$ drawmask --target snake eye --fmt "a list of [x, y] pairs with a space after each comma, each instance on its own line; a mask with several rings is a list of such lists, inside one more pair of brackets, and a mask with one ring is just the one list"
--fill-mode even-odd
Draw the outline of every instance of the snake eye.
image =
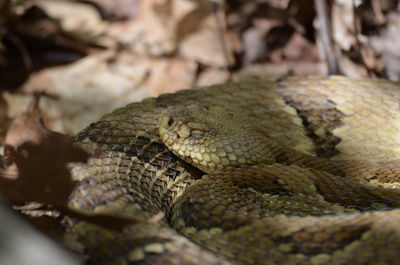
[[190, 134], [190, 136], [196, 139], [200, 139], [204, 137], [205, 136], [205, 132], [200, 130], [192, 130]]

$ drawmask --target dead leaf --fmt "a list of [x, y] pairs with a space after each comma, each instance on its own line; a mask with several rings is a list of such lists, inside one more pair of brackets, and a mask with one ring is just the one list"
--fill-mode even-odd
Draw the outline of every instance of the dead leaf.
[[212, 28], [205, 28], [198, 32], [187, 37], [180, 45], [179, 49], [181, 54], [185, 57], [196, 61], [203, 64], [216, 67], [221, 67], [225, 68], [229, 65], [224, 56], [222, 44], [219, 37], [219, 32]]
[[344, 54], [345, 55], [340, 55], [339, 60], [340, 69], [346, 69], [342, 71], [344, 71], [346, 76], [353, 78], [365, 77], [368, 76], [368, 72], [365, 67], [355, 62], [350, 59], [351, 56]]
[[226, 41], [229, 38], [226, 35], [225, 31], [221, 32], [220, 28], [224, 28], [224, 25], [218, 25], [214, 17], [211, 12], [208, 17], [203, 19], [198, 30], [189, 35], [179, 43], [179, 53], [186, 58], [188, 58], [209, 66], [227, 68], [233, 61], [230, 43]]
[[[45, 217], [49, 211], [51, 217], [69, 216], [108, 228], [119, 231], [129, 224], [140, 222], [145, 222], [148, 220], [138, 220], [134, 218], [112, 216], [104, 214], [94, 214], [77, 211], [68, 208], [68, 199], [75, 186], [76, 182], [72, 180], [68, 164], [75, 162], [85, 163], [89, 155], [83, 150], [72, 144], [72, 139], [68, 136], [50, 131], [44, 124], [42, 111], [39, 106], [40, 97], [37, 96], [29, 111], [16, 118], [7, 132], [5, 144], [5, 156], [0, 158], [0, 163], [4, 169], [0, 170], [0, 194], [15, 205], [25, 205], [18, 209], [25, 214], [34, 217]], [[43, 218], [33, 222], [45, 230], [44, 223], [52, 224], [46, 232], [52, 233], [57, 224], [56, 220], [51, 220]], [[153, 222], [163, 217], [150, 218], [148, 222]]]
[[107, 0], [87, 0], [87, 1], [95, 4], [102, 10], [102, 14], [108, 19], [113, 20], [118, 20], [129, 19], [137, 17], [140, 11], [140, 0], [115, 0], [111, 1]]
[[181, 18], [195, 8], [195, 3], [185, 0], [176, 0], [172, 1], [141, 1], [141, 11], [138, 17], [134, 19], [111, 24], [108, 32], [109, 36], [121, 43], [137, 54], [155, 56], [171, 55], [177, 48], [177, 39], [176, 32], [177, 24]]
[[378, 56], [381, 56], [384, 67], [387, 77], [391, 80], [396, 81], [400, 81], [400, 53], [397, 48], [400, 43], [400, 16], [398, 12], [392, 12], [387, 15], [388, 24], [382, 31], [380, 35], [370, 37], [370, 44], [373, 49]]
[[173, 59], [164, 59], [154, 60], [150, 76], [148, 81], [146, 85], [153, 95], [158, 95], [164, 93], [172, 93], [183, 89], [187, 89], [191, 88], [194, 84], [195, 76], [196, 78], [197, 65], [195, 62], [188, 60], [177, 58]]
[[243, 37], [244, 57], [244, 64], [246, 65], [265, 59], [268, 51], [267, 46], [265, 39], [265, 35], [264, 37], [261, 32], [255, 27], [252, 27], [243, 32]]
[[[14, 30], [13, 34], [16, 34], [16, 38], [20, 38], [21, 46], [27, 49], [26, 53], [29, 55], [29, 51], [35, 51], [45, 53], [52, 49], [57, 49], [68, 51], [74, 51], [80, 54], [89, 54], [90, 45], [95, 42], [95, 37], [87, 32], [79, 35], [79, 31], [76, 31], [75, 35], [64, 29], [57, 19], [51, 17], [40, 7], [36, 5], [30, 5], [31, 7], [26, 10], [14, 26], [10, 27]], [[41, 50], [36, 46], [49, 48], [46, 50]], [[61, 1], [44, 1], [47, 2], [63, 2]]]
[[15, 162], [17, 155], [17, 148], [21, 145], [25, 143], [30, 143], [39, 144], [44, 138], [48, 136], [49, 132], [43, 125], [43, 116], [39, 107], [39, 96], [35, 96], [31, 103], [30, 110], [21, 114], [14, 119], [10, 127], [7, 132], [5, 139], [4, 153], [3, 164], [4, 164], [3, 177], [11, 179], [16, 179], [18, 176], [18, 170], [17, 166]]
[[[40, 144], [26, 143], [20, 146], [18, 150], [14, 150], [14, 159], [19, 177], [15, 179], [0, 178], [0, 193], [8, 200], [17, 205], [25, 204], [31, 202], [36, 202], [40, 203], [37, 207], [30, 210], [24, 210], [25, 214], [31, 215], [37, 211], [39, 217], [46, 211], [54, 211], [59, 212], [53, 217], [64, 216], [71, 217], [117, 231], [121, 231], [124, 227], [139, 222], [146, 222], [147, 220], [139, 220], [134, 218], [114, 216], [103, 214], [98, 214], [73, 210], [68, 208], [68, 199], [75, 185], [71, 178], [70, 172], [67, 167], [67, 164], [73, 162], [85, 162], [88, 156], [86, 152], [77, 147], [72, 145], [70, 137], [55, 133], [50, 133]], [[148, 219], [150, 223], [163, 217], [156, 217]]]
[[320, 58], [318, 50], [316, 46], [300, 34], [295, 32], [291, 37], [288, 42], [283, 48], [283, 56], [287, 59], [292, 60], [296, 60], [300, 61], [302, 60], [312, 62], [319, 62]]
[[342, 49], [345, 51], [349, 51], [356, 43], [356, 38], [355, 34], [356, 30], [354, 27], [354, 18], [353, 1], [341, 0], [337, 0], [333, 2], [332, 9], [332, 30], [334, 42]]
[[209, 1], [195, 1], [197, 5], [189, 12], [179, 19], [178, 23], [177, 23], [175, 32], [176, 38], [178, 42], [186, 38], [188, 35], [193, 34], [197, 31], [201, 29], [203, 20], [213, 15], [213, 3]]
[[285, 63], [288, 67], [290, 74], [295, 75], [300, 75], [304, 76], [313, 75], [324, 75], [326, 72], [326, 68], [325, 64], [321, 62], [317, 48], [314, 44], [305, 39], [302, 35], [298, 33], [294, 33], [286, 45], [282, 49], [283, 63]]
[[[82, 155], [86, 153], [77, 148], [72, 146], [70, 137], [52, 132], [44, 125], [45, 116], [39, 106], [40, 96], [36, 95], [28, 111], [15, 118], [10, 127], [5, 138], [5, 152], [4, 161], [8, 164], [6, 169], [2, 174], [9, 178], [16, 179], [16, 181], [9, 182], [17, 187], [14, 192], [12, 187], [6, 192], [12, 196], [25, 196], [25, 198], [29, 198], [29, 190], [35, 193], [34, 188], [44, 189], [38, 183], [45, 185], [46, 181], [51, 187], [51, 181], [59, 177], [63, 180], [68, 178], [62, 178], [63, 174], [70, 175], [61, 170], [68, 160], [74, 161], [72, 157], [71, 153], [76, 152], [77, 161], [85, 160], [87, 156]], [[70, 185], [64, 183], [58, 187], [70, 188]], [[46, 175], [47, 170], [50, 170], [51, 174]], [[22, 194], [18, 195], [18, 190], [22, 190]], [[34, 201], [31, 199], [26, 199], [26, 201]], [[20, 204], [24, 200], [19, 200]], [[35, 180], [38, 184], [34, 185]], [[59, 158], [61, 155], [64, 159]]]
[[7, 133], [5, 140], [5, 144], [11, 146], [16, 149], [21, 145], [25, 143], [30, 143], [39, 144], [44, 138], [48, 136], [50, 132], [44, 125], [44, 117], [39, 106], [40, 96], [35, 96], [33, 102], [31, 102], [30, 110], [14, 119]]
[[67, 32], [81, 40], [90, 41], [104, 34], [106, 29], [106, 24], [102, 20], [100, 15], [96, 9], [92, 6], [87, 4], [71, 1], [59, 1], [37, 0], [34, 3], [41, 8], [51, 17], [58, 20], [63, 31]]
[[202, 71], [199, 76], [196, 82], [196, 86], [208, 86], [225, 83], [229, 81], [230, 75], [229, 71], [221, 69], [215, 68], [209, 68], [207, 69]]
[[[36, 73], [22, 86], [22, 91], [26, 93], [45, 93], [53, 96], [57, 99], [45, 98], [41, 101], [41, 108], [46, 110], [46, 114], [51, 121], [50, 129], [62, 133], [75, 134], [92, 122], [96, 121], [104, 114], [132, 102], [140, 100], [152, 94], [144, 87], [144, 82], [149, 74], [151, 64], [151, 60], [144, 57], [126, 53], [116, 55], [111, 51], [94, 54], [69, 65], [51, 68]], [[28, 102], [27, 96], [7, 94], [6, 99], [12, 108], [9, 112], [9, 116], [14, 116], [20, 112], [19, 107], [24, 102]]]

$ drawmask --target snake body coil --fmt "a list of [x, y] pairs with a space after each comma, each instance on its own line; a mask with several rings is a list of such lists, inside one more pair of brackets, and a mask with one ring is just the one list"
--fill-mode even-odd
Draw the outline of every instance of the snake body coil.
[[[251, 81], [190, 90], [148, 99], [117, 110], [82, 131], [75, 141], [92, 155], [87, 165], [76, 165], [72, 171], [75, 178], [81, 181], [70, 198], [70, 206], [77, 209], [140, 218], [144, 221], [127, 227], [120, 233], [82, 222], [75, 225], [70, 233], [81, 245], [93, 264], [400, 264], [400, 169], [400, 122], [400, 86], [392, 82], [381, 80], [348, 79], [341, 77], [323, 78], [291, 78], [280, 81]], [[158, 223], [145, 221], [162, 211], [166, 217]]]

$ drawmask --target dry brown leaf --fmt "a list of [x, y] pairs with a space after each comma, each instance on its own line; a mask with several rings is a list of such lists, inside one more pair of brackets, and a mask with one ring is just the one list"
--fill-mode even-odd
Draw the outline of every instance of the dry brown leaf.
[[[43, 92], [55, 98], [44, 97], [41, 102], [41, 108], [46, 110], [48, 120], [49, 129], [62, 133], [75, 134], [92, 122], [96, 121], [104, 114], [114, 109], [150, 96], [155, 96], [161, 93], [171, 92], [192, 87], [195, 81], [197, 70], [197, 63], [186, 59], [173, 57], [164, 59], [150, 58], [126, 52], [115, 54], [110, 51], [103, 53], [93, 54], [67, 66], [56, 67], [47, 69], [34, 74], [22, 87], [22, 91], [29, 94]], [[5, 98], [9, 106], [8, 115], [14, 117], [25, 110], [32, 96], [6, 93]]]
[[377, 36], [371, 37], [370, 43], [376, 54], [381, 56], [384, 66], [387, 77], [391, 80], [396, 81], [400, 81], [400, 52], [398, 48], [400, 44], [400, 14], [396, 12], [392, 12], [387, 15], [388, 23], [387, 27], [383, 30], [381, 34]]
[[320, 58], [319, 53], [316, 46], [312, 43], [306, 39], [302, 35], [298, 33], [294, 33], [291, 37], [287, 44], [283, 47], [283, 55], [286, 59], [293, 60], [298, 60], [298, 61], [302, 60], [312, 62], [319, 62]]
[[265, 39], [262, 33], [256, 27], [252, 27], [243, 32], [242, 40], [243, 38], [244, 56], [244, 64], [246, 65], [265, 59], [268, 51]]
[[337, 0], [333, 2], [332, 9], [332, 28], [333, 38], [335, 42], [339, 47], [345, 51], [349, 51], [352, 46], [356, 44], [356, 36], [355, 34], [356, 30], [354, 27], [354, 16], [353, 1], [343, 0]]
[[[95, 214], [77, 211], [68, 208], [68, 199], [75, 185], [71, 178], [67, 164], [73, 162], [85, 162], [88, 156], [86, 152], [72, 145], [70, 137], [61, 134], [50, 132], [39, 144], [25, 143], [19, 146], [18, 150], [13, 150], [14, 155], [12, 158], [16, 166], [18, 175], [17, 179], [0, 178], [0, 193], [8, 200], [15, 204], [26, 204], [32, 202], [36, 202], [40, 203], [38, 208], [31, 209], [33, 212], [56, 211], [59, 215], [72, 217], [111, 229], [121, 231], [125, 226], [139, 222], [145, 222], [148, 220], [140, 220], [133, 218], [113, 216], [105, 214]], [[31, 210], [26, 210], [23, 212], [30, 214]], [[32, 131], [28, 124], [27, 130]], [[147, 221], [154, 222], [153, 218]]]
[[44, 10], [51, 17], [58, 20], [63, 30], [82, 40], [92, 40], [106, 32], [106, 24], [102, 20], [100, 15], [94, 7], [90, 5], [73, 1], [58, 1], [36, 0], [35, 4]]
[[[15, 205], [26, 205], [18, 208], [23, 212], [32, 216], [41, 216], [47, 212], [55, 212], [51, 215], [55, 217], [59, 215], [73, 217], [119, 231], [129, 224], [148, 220], [141, 220], [111, 216], [103, 214], [93, 214], [75, 211], [68, 208], [68, 199], [75, 185], [67, 165], [73, 162], [86, 162], [88, 155], [85, 151], [73, 145], [70, 137], [57, 133], [49, 131], [43, 123], [42, 112], [39, 106], [39, 96], [30, 110], [16, 118], [7, 133], [4, 158], [0, 162], [6, 164], [5, 169], [0, 171], [0, 194]], [[36, 223], [42, 226], [44, 221], [55, 225], [56, 220], [42, 219], [37, 219]], [[160, 219], [156, 217], [147, 221], [151, 222]]]
[[[43, 142], [47, 138], [55, 134], [47, 129], [44, 124], [46, 117], [42, 112], [39, 106], [40, 96], [35, 96], [31, 103], [28, 111], [21, 114], [16, 117], [8, 130], [5, 138], [4, 159], [7, 168], [3, 171], [3, 176], [10, 179], [18, 179], [18, 176], [21, 175], [20, 168], [17, 163], [20, 156], [25, 157], [29, 157], [29, 152], [23, 150], [20, 147], [26, 144], [32, 144], [37, 145]], [[39, 167], [44, 165], [38, 165]]]
[[175, 32], [177, 41], [185, 39], [188, 35], [196, 33], [202, 26], [204, 19], [211, 16], [213, 11], [212, 1], [192, 1], [196, 3], [193, 9], [192, 9], [182, 17], [179, 20], [176, 26]]
[[288, 67], [290, 74], [295, 75], [301, 75], [305, 76], [310, 75], [324, 75], [326, 72], [326, 68], [324, 63], [321, 63], [319, 56], [319, 53], [315, 45], [306, 40], [302, 35], [298, 33], [294, 33], [286, 45], [282, 48], [282, 55], [284, 58], [283, 64], [284, 62]]
[[176, 32], [177, 24], [181, 18], [195, 8], [195, 4], [193, 2], [185, 0], [176, 0], [172, 1], [141, 1], [141, 10], [139, 15], [137, 18], [117, 23], [113, 23], [109, 28], [109, 35], [132, 50], [136, 53], [144, 55], [159, 56], [172, 54], [177, 49], [176, 42], [177, 41]]
[[341, 55], [339, 58], [339, 61], [340, 69], [345, 69], [344, 71], [346, 76], [353, 78], [364, 77], [368, 76], [368, 72], [366, 68], [363, 66], [352, 61], [349, 57], [345, 55]]
[[190, 35], [181, 43], [180, 48], [180, 53], [185, 57], [197, 61], [201, 63], [209, 66], [222, 67], [227, 67], [228, 63], [224, 56], [222, 44], [219, 40], [219, 33], [215, 29], [211, 28], [206, 28], [194, 34]]
[[140, 0], [112, 0], [114, 1], [106, 0], [86, 0], [89, 2], [94, 3], [100, 7], [107, 18], [115, 19], [117, 20], [133, 18], [137, 16], [139, 14], [140, 10], [139, 6]]
[[[46, 110], [46, 114], [52, 122], [49, 126], [52, 130], [64, 133], [75, 134], [92, 122], [100, 118], [104, 114], [129, 103], [140, 100], [152, 94], [143, 87], [143, 82], [148, 75], [151, 61], [143, 57], [125, 53], [114, 57], [113, 52], [106, 52], [88, 56], [70, 65], [46, 69], [32, 75], [30, 79], [22, 86], [22, 91], [28, 93], [44, 92], [57, 97], [57, 100], [49, 98], [44, 98], [41, 103], [41, 108]], [[14, 108], [21, 105], [18, 101], [28, 102], [23, 96], [7, 94], [6, 97], [8, 104]], [[8, 111], [10, 116], [14, 116], [21, 111], [13, 109]]]
[[5, 139], [5, 144], [9, 145], [16, 149], [21, 145], [28, 142], [35, 144], [39, 144], [43, 139], [49, 135], [49, 131], [44, 125], [44, 117], [40, 109], [39, 104], [40, 96], [35, 96], [34, 100], [31, 104], [30, 110], [27, 112], [20, 115], [14, 119], [10, 127], [7, 132]]
[[[43, 97], [40, 103], [41, 108], [46, 110], [45, 114], [48, 126], [51, 130], [56, 131], [61, 133], [74, 134], [85, 127], [87, 123], [99, 118], [100, 114], [92, 113], [84, 113], [84, 109], [78, 105], [74, 106], [74, 102], [62, 101], [49, 97]], [[28, 107], [34, 96], [31, 94], [4, 93], [4, 97], [9, 107], [8, 108], [7, 113], [9, 117], [14, 118], [23, 113]], [[79, 118], [79, 111], [81, 111], [83, 116]]]
[[188, 89], [192, 87], [194, 83], [196, 75], [197, 67], [197, 63], [184, 59], [177, 58], [173, 59], [164, 59], [154, 60], [151, 69], [151, 73], [148, 81], [146, 85], [149, 90], [154, 95], [158, 95], [164, 93], [172, 93], [184, 89]]
[[210, 86], [212, 85], [224, 83], [229, 81], [230, 75], [229, 71], [221, 69], [213, 68], [209, 68], [201, 72], [196, 82], [196, 86]]
[[[214, 16], [211, 14], [201, 22], [198, 30], [189, 35], [179, 43], [179, 53], [186, 58], [188, 58], [209, 66], [220, 67], [227, 68], [233, 59], [230, 57], [231, 51], [230, 42], [222, 42], [221, 36], [225, 39], [227, 39], [224, 32], [220, 32]], [[228, 58], [226, 58], [224, 51], [226, 49], [228, 53]]]
[[[39, 106], [40, 97], [37, 96], [31, 106], [30, 110], [22, 114], [15, 119], [7, 132], [5, 143], [5, 160], [9, 161], [9, 166], [1, 175], [16, 180], [9, 180], [0, 178], [0, 189], [2, 194], [11, 201], [18, 204], [22, 204], [26, 202], [33, 201], [58, 205], [65, 205], [70, 192], [71, 192], [73, 185], [69, 172], [66, 167], [66, 162], [85, 162], [87, 157], [86, 152], [72, 146], [70, 137], [49, 131], [44, 124], [42, 112]], [[13, 171], [14, 177], [10, 173], [11, 169]]]
[[224, 53], [224, 49], [230, 49], [221, 43], [221, 33], [218, 27], [224, 25], [217, 25], [209, 1], [199, 1], [175, 0], [173, 1], [141, 1], [141, 11], [138, 17], [134, 19], [114, 24], [110, 26], [109, 35], [130, 48], [133, 52], [148, 56], [161, 56], [173, 54], [178, 49], [178, 54], [185, 58], [208, 65], [220, 67], [226, 67], [229, 63], [225, 57]]
[[[370, 76], [370, 72], [367, 68], [367, 63], [371, 64], [371, 54], [368, 54], [368, 58], [364, 56], [362, 51], [367, 49], [361, 41], [363, 37], [360, 32], [361, 30], [356, 20], [360, 18], [359, 16], [355, 17], [356, 13], [355, 7], [359, 6], [362, 2], [357, 2], [342, 0], [337, 0], [333, 2], [332, 9], [332, 29], [333, 39], [337, 48], [337, 55], [336, 55], [341, 72], [347, 76], [352, 77], [363, 77]], [[373, 63], [376, 67], [378, 64]], [[367, 55], [365, 51], [364, 55]]]

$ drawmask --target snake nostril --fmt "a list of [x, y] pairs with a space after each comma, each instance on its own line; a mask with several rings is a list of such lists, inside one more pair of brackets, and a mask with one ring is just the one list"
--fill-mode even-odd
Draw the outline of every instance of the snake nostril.
[[171, 116], [168, 120], [167, 124], [169, 125], [167, 126], [172, 126], [173, 122], [174, 124], [174, 120]]

